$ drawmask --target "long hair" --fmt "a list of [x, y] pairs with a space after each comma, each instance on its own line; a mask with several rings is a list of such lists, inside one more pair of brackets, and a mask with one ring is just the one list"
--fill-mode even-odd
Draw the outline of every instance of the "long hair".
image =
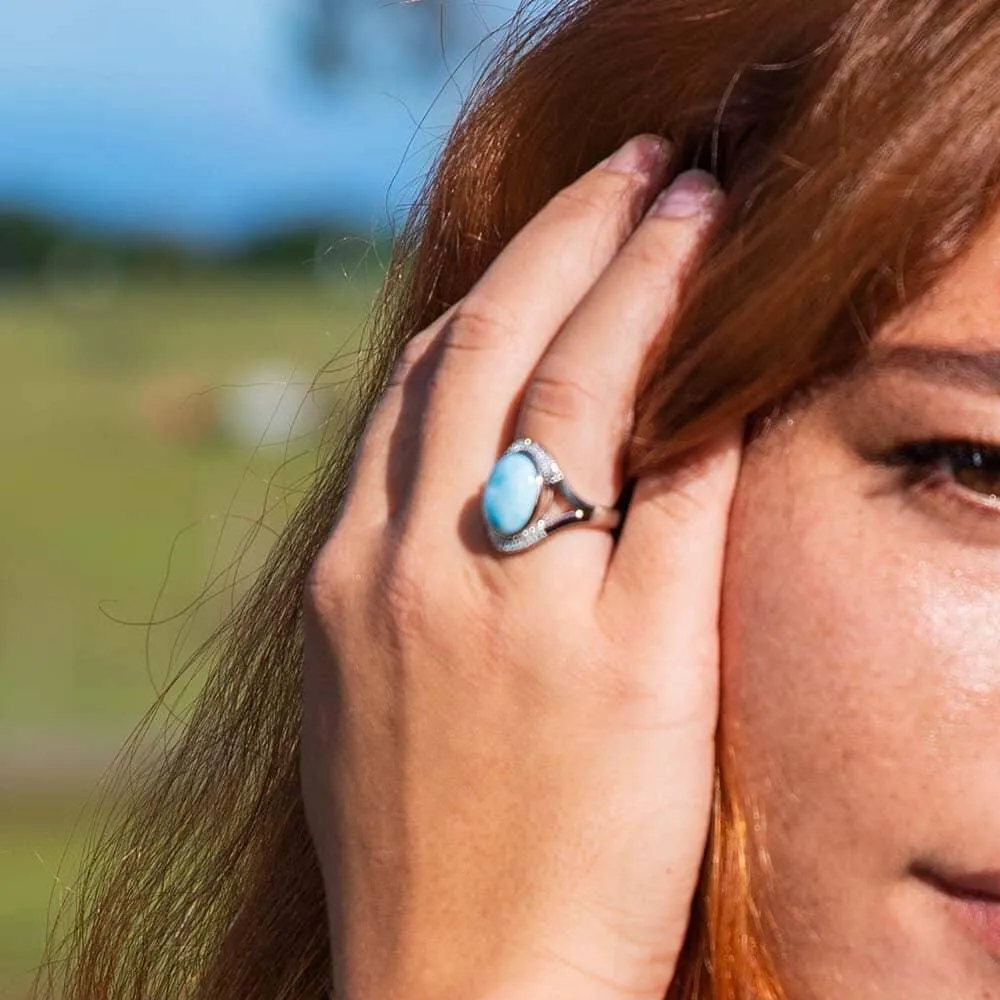
[[[396, 251], [360, 374], [358, 411], [273, 550], [253, 590], [197, 659], [209, 675], [186, 726], [153, 774], [135, 778], [124, 813], [110, 826], [77, 884], [37, 993], [72, 1000], [318, 1000], [330, 994], [331, 975], [322, 883], [304, 819], [298, 775], [302, 593], [308, 570], [339, 513], [352, 457], [365, 422], [405, 342], [464, 295], [514, 234], [561, 188], [635, 133], [658, 132], [675, 144], [677, 167], [701, 166], [716, 173], [728, 193], [728, 210], [686, 294], [672, 337], [653, 353], [642, 379], [627, 472], [635, 477], [667, 470], [726, 426], [767, 413], [800, 390], [847, 368], [862, 355], [876, 329], [935, 283], [987, 222], [997, 194], [1000, 126], [1000, 0], [567, 0], [534, 17], [520, 17], [492, 66], [470, 97]], [[767, 869], [755, 840], [752, 801], [740, 794], [739, 764], [721, 744], [714, 817], [702, 878], [671, 1000], [771, 1000], [779, 996], [780, 938], [767, 924]]]

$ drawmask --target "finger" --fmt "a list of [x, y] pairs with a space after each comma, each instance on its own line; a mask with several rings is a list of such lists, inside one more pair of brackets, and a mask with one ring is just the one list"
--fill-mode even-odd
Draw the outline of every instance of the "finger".
[[[686, 276], [725, 198], [714, 177], [701, 171], [690, 171], [679, 176], [663, 194], [560, 332], [539, 364], [525, 392], [516, 436], [537, 439], [555, 456], [575, 492], [588, 501], [612, 507], [622, 488], [621, 452], [631, 423], [637, 380], [652, 343], [673, 324]], [[565, 555], [591, 563], [604, 551], [601, 567], [606, 565], [611, 536], [597, 531], [568, 531], [559, 537]]]
[[442, 332], [441, 360], [435, 372], [425, 414], [416, 495], [439, 518], [441, 509], [457, 508], [477, 492], [510, 433], [514, 408], [528, 379], [553, 337], [625, 242], [663, 182], [668, 164], [668, 146], [656, 136], [641, 136], [625, 145], [616, 155], [558, 194], [512, 241], [457, 308]]
[[[504, 381], [491, 382], [501, 363], [514, 369], [523, 382], [546, 343], [620, 246], [660, 184], [666, 171], [668, 148], [657, 136], [638, 136], [559, 195], [515, 237], [466, 297], [407, 345], [372, 416], [356, 455], [344, 516], [355, 512], [365, 524], [378, 525], [393, 516], [403, 497], [410, 492], [422, 454], [421, 438], [450, 436], [449, 431], [466, 431], [480, 404], [494, 400], [493, 415], [480, 421], [490, 428], [478, 437], [487, 441], [478, 460], [460, 441], [444, 447], [446, 471], [435, 466], [435, 486], [451, 482], [453, 461], [465, 456], [474, 470], [453, 493], [474, 491], [495, 458], [502, 432], [499, 427], [522, 385], [504, 389]], [[542, 268], [531, 267], [526, 259], [533, 254], [540, 258], [564, 296], [552, 296], [548, 282], [539, 280]], [[477, 339], [491, 343], [493, 359], [479, 358], [477, 349], [463, 350]], [[430, 395], [434, 384], [439, 388], [441, 414], [431, 413]], [[567, 250], [587, 246], [587, 254], [574, 253], [584, 266], [568, 267], [574, 255]], [[519, 349], [528, 359], [517, 363]], [[487, 329], [490, 315], [496, 328]]]
[[440, 334], [455, 310], [453, 306], [440, 319], [411, 339], [398, 357], [382, 394], [369, 416], [354, 455], [340, 523], [348, 522], [353, 532], [381, 531], [404, 500], [406, 485], [412, 477], [408, 468], [415, 460], [418, 452], [420, 424], [440, 352]]
[[721, 586], [730, 512], [742, 457], [742, 434], [737, 428], [728, 432], [674, 473], [638, 481], [605, 582], [601, 605], [608, 621], [633, 634], [649, 633], [658, 621], [671, 622], [671, 643], [694, 654], [698, 647], [717, 639]]

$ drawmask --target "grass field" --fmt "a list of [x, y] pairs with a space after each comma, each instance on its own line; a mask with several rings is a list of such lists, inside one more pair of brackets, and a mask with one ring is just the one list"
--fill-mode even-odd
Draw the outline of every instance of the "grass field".
[[[219, 429], [222, 414], [241, 409], [248, 387], [278, 368], [294, 369], [293, 383], [310, 383], [331, 358], [343, 359], [319, 377], [311, 399], [327, 410], [350, 379], [352, 354], [375, 289], [374, 277], [321, 285], [309, 280], [232, 278], [124, 284], [96, 295], [39, 285], [0, 288], [0, 444], [4, 457], [0, 503], [0, 1000], [17, 1000], [41, 949], [46, 912], [53, 889], [71, 891], [79, 846], [72, 846], [59, 867], [74, 822], [99, 770], [152, 702], [166, 678], [216, 624], [286, 518], [315, 464], [322, 429], [258, 446]], [[241, 544], [255, 520], [265, 527], [242, 555]]]

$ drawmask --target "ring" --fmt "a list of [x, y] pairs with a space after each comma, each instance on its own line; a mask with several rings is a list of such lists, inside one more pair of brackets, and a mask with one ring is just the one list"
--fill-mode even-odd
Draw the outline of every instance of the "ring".
[[[496, 463], [484, 489], [482, 501], [482, 512], [491, 544], [501, 554], [511, 554], [527, 550], [539, 544], [556, 531], [568, 526], [581, 525], [613, 531], [620, 526], [622, 517], [618, 510], [586, 502], [579, 497], [568, 484], [558, 463], [539, 443], [529, 438], [523, 438], [514, 442]], [[557, 490], [571, 506], [566, 512], [549, 510]]]

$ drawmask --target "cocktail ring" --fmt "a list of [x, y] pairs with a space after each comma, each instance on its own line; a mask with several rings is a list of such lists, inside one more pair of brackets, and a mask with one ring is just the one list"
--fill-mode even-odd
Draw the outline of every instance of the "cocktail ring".
[[[557, 462], [538, 442], [524, 437], [512, 444], [495, 465], [483, 492], [482, 511], [490, 542], [497, 551], [503, 554], [513, 554], [536, 546], [557, 530], [575, 524], [614, 531], [621, 524], [621, 515], [618, 510], [586, 502], [576, 495], [567, 482]], [[571, 507], [567, 510], [551, 510], [557, 489]]]

